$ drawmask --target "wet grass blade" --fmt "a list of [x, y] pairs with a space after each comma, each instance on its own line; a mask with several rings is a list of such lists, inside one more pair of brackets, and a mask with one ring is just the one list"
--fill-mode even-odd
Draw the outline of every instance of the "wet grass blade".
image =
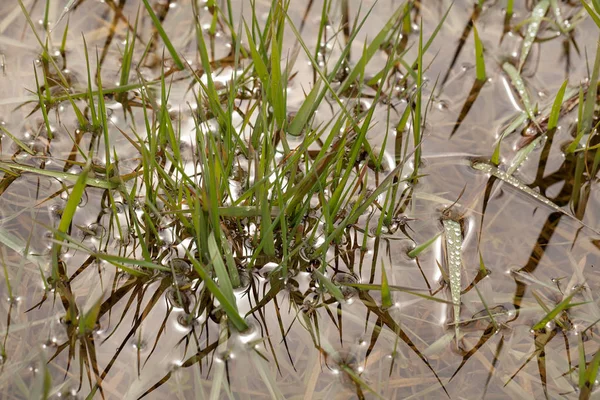
[[462, 232], [460, 224], [456, 221], [446, 218], [443, 222], [446, 249], [446, 253], [452, 302], [453, 302], [454, 326], [457, 343], [459, 339], [459, 330], [461, 303], [462, 269]]
[[537, 121], [535, 115], [526, 86], [518, 70], [510, 63], [507, 62], [503, 64], [503, 68], [510, 78], [513, 86], [521, 99], [522, 103], [529, 118], [537, 127]]
[[502, 181], [507, 183], [519, 190], [538, 200], [555, 210], [560, 212], [560, 213], [569, 215], [561, 208], [546, 198], [523, 183], [513, 176], [487, 163], [476, 163], [472, 166], [477, 170], [491, 174]]
[[538, 31], [542, 20], [547, 12], [549, 5], [549, 0], [542, 0], [537, 3], [532, 12], [530, 20], [531, 20], [527, 28], [521, 51], [518, 70], [521, 71], [525, 63], [532, 46], [537, 36]]

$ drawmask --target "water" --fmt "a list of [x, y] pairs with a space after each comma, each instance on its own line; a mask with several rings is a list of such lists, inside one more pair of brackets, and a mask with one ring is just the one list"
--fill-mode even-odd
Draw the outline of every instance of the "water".
[[[53, 237], [68, 200], [64, 185], [73, 183], [30, 173], [0, 175], [0, 317], [0, 398], [32, 398], [43, 392], [46, 373], [49, 398], [250, 398], [377, 398], [444, 398], [497, 398], [578, 398], [578, 343], [584, 343], [588, 363], [598, 350], [597, 332], [599, 275], [598, 189], [595, 177], [582, 186], [579, 202], [573, 200], [578, 155], [564, 155], [578, 116], [574, 105], [559, 119], [559, 129], [536, 146], [513, 176], [505, 168], [537, 129], [519, 127], [501, 142], [499, 170], [488, 163], [500, 134], [524, 110], [521, 91], [528, 91], [530, 106], [546, 111], [566, 76], [573, 85], [587, 78], [586, 57], [593, 58], [597, 28], [589, 18], [579, 23], [573, 33], [579, 52], [546, 21], [539, 25], [538, 36], [549, 40], [533, 43], [521, 72], [524, 87], [515, 89], [501, 66], [508, 61], [518, 64], [523, 38], [516, 32], [508, 32], [500, 42], [504, 26], [503, 1], [488, 1], [475, 19], [485, 52], [488, 81], [473, 95], [475, 75], [472, 33], [452, 63], [463, 30], [473, 12], [472, 2], [456, 2], [423, 60], [426, 66], [423, 99], [433, 98], [425, 121], [419, 181], [399, 184], [396, 218], [377, 235], [380, 210], [374, 204], [326, 251], [326, 274], [340, 289], [344, 302], [336, 301], [314, 271], [323, 265], [314, 252], [326, 240], [327, 224], [319, 213], [320, 199], [316, 195], [299, 233], [288, 232], [298, 243], [316, 231], [300, 248], [284, 276], [279, 248], [274, 256], [256, 258], [253, 269], [247, 270], [261, 227], [254, 218], [241, 225], [225, 217], [222, 224], [241, 282], [234, 299], [251, 328], [244, 332], [229, 331], [225, 315], [187, 259], [189, 253], [200, 259], [205, 250], [196, 244], [170, 209], [165, 192], [150, 207], [145, 200], [156, 190], [140, 183], [130, 201], [117, 191], [87, 186], [68, 233], [82, 246], [62, 246], [62, 274], [52, 276]], [[49, 110], [50, 132], [37, 105], [35, 72], [58, 79], [53, 65], [40, 61], [41, 50], [18, 5], [0, 5], [0, 120], [17, 141], [2, 135], [1, 160], [80, 175], [83, 155], [95, 148], [91, 180], [135, 174], [141, 159], [135, 137], [148, 138], [142, 94], [157, 93], [157, 108], [162, 103], [158, 84], [128, 91], [129, 112], [113, 94], [106, 96], [110, 162], [118, 161], [118, 170], [107, 168], [103, 132], [78, 126], [77, 115], [68, 99]], [[156, 39], [143, 63], [137, 64], [154, 32], [142, 3], [134, 0], [114, 2], [87, 0], [77, 4], [51, 32], [53, 49], [58, 51], [68, 17], [67, 52], [50, 52], [69, 81], [71, 96], [86, 92], [87, 73], [81, 33], [85, 35], [93, 66], [98, 49], [104, 87], [118, 86], [128, 25], [141, 7], [134, 63], [142, 77], [152, 82], [174, 65], [162, 59], [162, 42]], [[382, 164], [362, 160], [350, 176], [367, 178], [342, 211], [348, 215], [362, 194], [373, 192], [402, 159], [412, 148], [412, 120], [401, 138], [394, 130], [415, 88], [403, 69], [392, 74], [390, 98], [376, 104], [367, 140]], [[184, 71], [169, 71], [169, 117], [181, 138], [179, 146], [184, 170], [200, 188], [206, 179], [199, 169], [197, 135], [219, 142], [217, 117], [200, 113], [194, 96], [202, 88]], [[351, 24], [374, 6], [351, 48], [347, 73], [401, 2], [390, 0], [376, 2], [333, 1], [316, 61], [331, 68], [342, 52], [342, 6], [347, 7]], [[156, 10], [180, 55], [199, 73], [202, 68], [196, 50], [191, 1], [156, 1]], [[218, 25], [214, 37], [204, 31], [217, 89], [226, 89], [234, 74], [229, 29]], [[415, 61], [421, 18], [424, 39], [429, 38], [451, 2], [423, 0], [407, 37], [405, 62]], [[299, 49], [287, 93], [288, 113], [298, 112], [314, 82], [314, 71], [304, 51]], [[323, 3], [316, 0], [310, 9], [293, 1], [288, 14], [309, 48], [314, 52]], [[257, 181], [256, 164], [238, 153], [225, 205], [232, 204]], [[260, 90], [249, 85], [240, 96], [233, 122], [244, 140], [252, 141], [253, 128], [243, 118]], [[314, 112], [313, 126], [323, 126], [338, 116], [341, 106], [330, 96]], [[574, 291], [575, 306], [560, 314], [542, 330], [531, 331], [549, 310]], [[448, 267], [444, 241], [463, 241], [460, 254], [450, 254], [462, 267], [462, 273], [446, 282]], [[93, 257], [94, 253], [141, 259], [148, 255], [154, 264], [167, 270], [145, 269], [116, 260]], [[23, 1], [38, 32], [43, 36], [44, 2]], [[367, 111], [377, 90], [366, 85], [360, 98], [343, 98], [354, 109]], [[369, 79], [384, 68], [388, 55], [380, 48], [364, 70]], [[582, 7], [559, 2], [563, 23], [577, 23]], [[284, 32], [282, 59], [294, 57], [297, 39], [289, 27]], [[444, 231], [451, 215], [451, 236], [441, 235], [415, 259], [406, 253]], [[233, 0], [233, 21], [252, 18], [249, 3]], [[209, 5], [198, 2], [200, 25], [210, 32], [213, 17]], [[529, 17], [532, 2], [516, 2], [513, 26]], [[256, 20], [264, 27], [270, 2], [256, 2]], [[48, 16], [52, 28], [66, 5], [52, 1]], [[383, 307], [382, 268], [391, 290], [391, 306]], [[176, 178], [170, 152], [154, 158]], [[291, 148], [300, 145], [309, 132], [287, 139]], [[157, 231], [144, 249], [139, 243], [153, 228]], [[400, 174], [406, 179], [415, 167], [409, 162]], [[279, 144], [277, 162], [284, 162], [284, 144]], [[74, 103], [84, 111], [87, 102], [76, 96]], [[321, 148], [316, 140], [307, 150], [316, 154]], [[18, 145], [19, 140], [32, 148], [32, 155]], [[299, 170], [300, 180], [310, 166], [310, 161]], [[81, 322], [98, 313], [88, 327]], [[239, 73], [251, 62], [242, 59]], [[53, 95], [65, 94], [54, 84]], [[194, 205], [182, 203], [180, 213]], [[133, 71], [129, 83], [139, 81]]]

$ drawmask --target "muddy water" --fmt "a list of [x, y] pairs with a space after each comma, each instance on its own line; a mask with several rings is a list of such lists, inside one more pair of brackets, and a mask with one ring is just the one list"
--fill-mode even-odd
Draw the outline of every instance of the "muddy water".
[[[534, 150], [514, 176], [544, 194], [566, 212], [561, 213], [511, 186], [472, 168], [472, 159], [489, 159], [500, 134], [523, 107], [501, 65], [517, 59], [523, 40], [517, 31], [503, 35], [505, 1], [487, 1], [476, 21], [485, 51], [488, 78], [474, 102], [467, 101], [475, 80], [473, 35], [469, 34], [460, 52], [461, 36], [473, 12], [472, 1], [457, 1], [424, 58], [426, 82], [422, 98], [431, 100], [426, 119], [421, 180], [404, 191], [410, 196], [395, 227], [377, 238], [370, 234], [379, 214], [374, 210], [347, 233], [342, 244], [328, 253], [330, 277], [337, 283], [381, 284], [384, 267], [390, 284], [450, 302], [450, 289], [444, 282], [445, 249], [442, 236], [415, 259], [406, 252], [441, 233], [443, 211], [451, 205], [462, 225], [463, 293], [461, 297], [461, 338], [457, 343], [451, 305], [401, 291], [393, 292], [393, 307], [382, 311], [380, 291], [361, 291], [342, 285], [346, 303], [325, 302], [308, 269], [281, 280], [268, 275], [276, 263], [248, 273], [247, 288], [236, 293], [241, 313], [249, 311], [274, 287], [279, 291], [269, 303], [249, 317], [250, 331], [228, 337], [226, 327], [214, 313], [192, 314], [193, 305], [206, 301], [200, 290], [185, 292], [182, 300], [172, 288], [172, 277], [141, 279], [119, 273], [114, 266], [73, 249], [63, 249], [70, 299], [58, 294], [41, 278], [50, 276], [51, 225], [56, 227], [67, 199], [59, 180], [28, 173], [14, 179], [5, 174], [0, 182], [0, 257], [4, 278], [0, 281], [1, 397], [6, 399], [39, 397], [46, 378], [50, 398], [256, 398], [444, 398], [446, 390], [451, 398], [540, 398], [578, 398], [578, 343], [584, 342], [588, 361], [598, 349], [597, 333], [599, 273], [598, 186], [592, 179], [586, 208], [576, 217], [570, 203], [574, 171], [573, 162], [562, 151], [576, 124], [577, 110], [562, 115], [556, 135]], [[43, 77], [39, 46], [18, 5], [5, 1], [0, 7], [0, 53], [2, 57], [0, 115], [4, 128], [35, 151], [27, 155], [7, 134], [2, 137], [1, 160], [63, 172], [79, 131], [72, 107], [67, 100], [49, 111], [52, 139], [35, 104], [36, 76]], [[102, 62], [102, 81], [107, 88], [118, 84], [127, 26], [119, 16], [133, 21], [141, 2], [84, 0], [70, 14], [66, 54], [52, 53], [75, 93], [86, 91], [87, 75], [81, 33]], [[551, 23], [544, 23], [522, 72], [532, 103], [547, 110], [564, 78], [576, 85], [585, 80], [594, 56], [597, 29], [589, 18], [575, 28], [569, 48]], [[128, 230], [126, 211], [107, 207], [103, 189], [88, 187], [73, 222], [73, 235], [90, 249], [121, 255], [134, 255], [128, 233], [117, 235], [108, 223], [116, 212], [123, 229]], [[125, 116], [120, 103], [107, 96], [111, 144], [123, 175], [136, 169], [139, 153], [120, 131], [144, 135], [144, 114], [139, 106]], [[399, 139], [394, 130], [407, 104], [400, 87], [392, 104], [378, 104], [368, 141], [394, 164], [397, 143], [411, 138], [408, 131]], [[193, 69], [198, 67], [190, 1], [171, 1], [162, 25]], [[450, 5], [450, 1], [423, 1], [414, 19], [404, 58], [410, 63], [416, 59], [420, 23], [427, 40]], [[352, 47], [351, 61], [357, 62], [364, 47], [402, 3], [392, 0], [377, 1]], [[192, 129], [190, 77], [180, 72], [174, 73], [169, 103], [180, 120], [182, 142]], [[313, 81], [313, 68], [301, 49], [288, 90], [288, 110], [298, 110]], [[313, 50], [323, 3], [316, 0], [305, 16], [308, 2], [293, 2], [290, 9], [291, 21], [302, 30], [302, 38]], [[89, 311], [101, 298], [102, 304], [93, 334], [83, 338], [66, 316], [70, 306]], [[323, 63], [335, 62], [340, 53], [341, 2], [333, 2], [329, 14], [331, 40], [322, 49]], [[539, 302], [551, 309], [577, 286], [582, 286], [572, 301], [582, 303], [539, 332], [531, 328], [547, 314]], [[502, 141], [501, 162], [508, 163], [527, 140], [523, 126]], [[162, 45], [158, 43], [138, 72], [147, 80], [160, 77]], [[169, 221], [163, 221], [163, 262], [175, 263], [183, 248], [170, 240]], [[212, 59], [224, 60], [230, 52], [230, 38], [224, 30], [212, 39]], [[151, 20], [143, 12], [138, 30], [141, 43], [134, 58], [139, 60], [153, 33]], [[44, 3], [24, 0], [37, 31], [43, 36]], [[349, 1], [349, 21], [367, 15], [371, 2]], [[366, 75], [375, 75], [384, 66], [388, 56], [380, 50], [366, 67]], [[331, 102], [318, 108], [314, 123], [329, 121], [339, 108]], [[233, 19], [251, 18], [250, 2], [233, 0]], [[516, 3], [513, 26], [530, 16], [532, 1]], [[59, 50], [66, 18], [50, 34], [53, 47]], [[183, 280], [200, 289], [202, 284], [185, 273], [188, 263], [177, 264]], [[258, 24], [264, 24], [270, 4], [256, 2]], [[564, 19], [580, 11], [579, 6], [559, 1]], [[298, 39], [287, 29], [284, 46], [292, 56]], [[48, 20], [56, 21], [64, 5], [52, 1]], [[201, 23], [210, 25], [213, 15], [202, 7]], [[98, 164], [103, 163], [105, 148], [98, 146]], [[90, 146], [89, 135], [81, 137], [80, 148]], [[384, 177], [371, 171], [370, 185]], [[481, 258], [489, 275], [479, 276]], [[227, 66], [217, 79], [227, 83]], [[79, 174], [79, 166], [67, 166], [67, 172]], [[143, 199], [133, 208], [143, 211]], [[461, 118], [466, 103], [471, 109]]]

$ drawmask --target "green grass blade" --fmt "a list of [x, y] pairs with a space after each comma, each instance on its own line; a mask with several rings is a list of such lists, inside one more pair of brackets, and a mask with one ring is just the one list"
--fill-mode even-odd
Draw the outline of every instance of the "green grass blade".
[[431, 238], [425, 242], [417, 246], [409, 252], [408, 251], [408, 256], [412, 258], [414, 258], [418, 257], [421, 253], [427, 249], [440, 237], [441, 233], [441, 232], [435, 235]]
[[154, 25], [158, 32], [177, 67], [181, 70], [185, 68], [184, 64], [178, 54], [165, 31], [160, 22], [157, 16], [154, 12], [151, 6], [147, 0], [142, 0], [147, 11], [151, 18]]
[[[600, 29], [600, 17], [589, 5], [586, 0], [580, 0], [583, 6], [592, 19], [596, 24]], [[600, 11], [597, 12], [600, 13]]]
[[218, 279], [218, 284], [221, 291], [228, 300], [237, 310], [235, 296], [233, 289], [232, 283], [221, 253], [218, 246], [214, 233], [211, 232], [208, 239], [209, 252], [212, 264]]
[[566, 89], [568, 84], [568, 80], [565, 80], [558, 91], [553, 104], [549, 118], [548, 123], [548, 131], [554, 130], [557, 126], [563, 102]]
[[537, 323], [532, 327], [533, 330], [537, 330], [541, 329], [545, 327], [547, 323], [553, 320], [563, 311], [569, 308], [570, 303], [575, 294], [579, 293], [579, 290], [575, 290], [566, 297], [553, 309], [549, 312]]
[[483, 44], [480, 39], [477, 28], [473, 23], [473, 30], [475, 45], [476, 72], [476, 76], [478, 81], [483, 82], [485, 81], [487, 76], [486, 73]]
[[595, 60], [588, 90], [583, 107], [578, 134], [575, 139], [567, 148], [567, 153], [573, 153], [577, 148], [583, 136], [590, 133], [593, 127], [594, 111], [596, 105], [598, 81], [600, 72], [600, 40], [598, 40], [596, 50]]

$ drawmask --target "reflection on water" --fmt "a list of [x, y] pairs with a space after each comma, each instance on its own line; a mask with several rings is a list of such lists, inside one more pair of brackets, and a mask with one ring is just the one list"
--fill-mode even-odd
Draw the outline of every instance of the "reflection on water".
[[[197, 94], [204, 89], [187, 71], [177, 71], [170, 60], [163, 61], [160, 36], [138, 0], [101, 1], [83, 0], [49, 34], [52, 61], [40, 56], [41, 49], [20, 8], [9, 2], [0, 6], [1, 161], [55, 172], [51, 175], [33, 174], [22, 168], [4, 172], [0, 181], [0, 298], [0, 393], [2, 398], [160, 398], [420, 398], [558, 398], [576, 398], [597, 383], [580, 392], [581, 352], [589, 363], [598, 349], [599, 242], [596, 136], [589, 138], [591, 150], [566, 154], [577, 128], [579, 90], [568, 90], [556, 129], [546, 130], [554, 96], [565, 77], [588, 93], [586, 57], [593, 59], [597, 29], [578, 2], [560, 2], [541, 25], [521, 74], [532, 105], [537, 105], [539, 129], [519, 118], [525, 106], [501, 65], [507, 61], [518, 64], [526, 26], [534, 1], [516, 2], [513, 16], [505, 18], [504, 1], [487, 1], [482, 8], [456, 1], [424, 57], [425, 74], [423, 96], [428, 102], [418, 182], [398, 182], [394, 218], [378, 228], [385, 193], [326, 251], [326, 273], [343, 295], [337, 301], [317, 272], [322, 262], [316, 253], [329, 232], [315, 198], [298, 232], [288, 232], [299, 251], [283, 269], [281, 251], [249, 261], [257, 250], [256, 219], [221, 218], [239, 278], [234, 300], [250, 327], [244, 332], [229, 330], [226, 313], [206, 288], [189, 259], [207, 257], [207, 250], [185, 231], [176, 215], [192, 203], [171, 210], [166, 190], [151, 204], [146, 200], [154, 189], [140, 184], [132, 195], [103, 187], [109, 177], [131, 186], [141, 177], [138, 140], [148, 139], [147, 117], [161, 105], [160, 75], [164, 71], [169, 83], [168, 118], [178, 135], [183, 170], [197, 186], [206, 179], [196, 165], [200, 137], [212, 137], [220, 150], [218, 117], [198, 108]], [[450, 1], [415, 1], [397, 41], [384, 41], [364, 70], [364, 90], [352, 85], [339, 95], [354, 113], [375, 109], [367, 142], [383, 162], [361, 161], [351, 172], [351, 181], [365, 178], [342, 213], [371, 193], [413, 150], [410, 118], [405, 128], [395, 132], [417, 87], [407, 68], [417, 57], [420, 28], [426, 41], [447, 12]], [[199, 77], [204, 71], [197, 52], [194, 12], [203, 30], [216, 86], [227, 103], [231, 80], [252, 62], [234, 52], [228, 18], [266, 25], [270, 3], [235, 1], [220, 15], [212, 2], [170, 1], [152, 2], [157, 16], [180, 54]], [[320, 66], [333, 68], [357, 22], [369, 13], [333, 83], [342, 82], [401, 2], [312, 1], [291, 3], [288, 14]], [[150, 82], [106, 94], [108, 152], [103, 131], [78, 123], [78, 109], [90, 116], [83, 32], [91, 56], [97, 52], [104, 87], [118, 89], [128, 35], [138, 38], [129, 82]], [[296, 114], [318, 75], [289, 27], [285, 30], [282, 59], [294, 60], [287, 92], [288, 118]], [[85, 167], [80, 154], [95, 151], [88, 182], [68, 233], [79, 245], [62, 245], [56, 270], [51, 267], [56, 229], [68, 205], [70, 186]], [[250, 81], [235, 93], [234, 125], [246, 142], [254, 138], [246, 116], [262, 92]], [[256, 183], [256, 163], [239, 153], [230, 180], [232, 203]], [[340, 105], [329, 94], [314, 112], [313, 126], [325, 126], [340, 114]], [[475, 80], [473, 20], [484, 45], [488, 80]], [[386, 66], [389, 54], [403, 54], [385, 84], [385, 94], [374, 103], [379, 82], [370, 80]], [[42, 34], [46, 10], [42, 1], [23, 1], [37, 32]], [[121, 259], [94, 256], [99, 253], [154, 262], [165, 270], [123, 264]], [[171, 154], [160, 149], [153, 156], [157, 164], [177, 177]], [[534, 142], [534, 147], [512, 175], [504, 173], [519, 151]], [[455, 221], [457, 249], [444, 234], [443, 220]], [[500, 137], [500, 168], [477, 168], [490, 160]], [[38, 93], [63, 99], [46, 110], [39, 107]], [[460, 275], [449, 277], [447, 258], [456, 251]], [[280, 146], [298, 147], [310, 132], [303, 131]], [[63, 6], [50, 1], [49, 21], [57, 20]], [[284, 179], [299, 183], [308, 164]], [[320, 139], [310, 144], [306, 154], [317, 155], [323, 143]], [[562, 34], [554, 22], [561, 22], [577, 26]], [[410, 177], [411, 164], [406, 164], [401, 177]], [[155, 93], [156, 104], [147, 103], [147, 93]], [[60, 45], [67, 22], [66, 46]], [[95, 66], [90, 75], [96, 89]]]

